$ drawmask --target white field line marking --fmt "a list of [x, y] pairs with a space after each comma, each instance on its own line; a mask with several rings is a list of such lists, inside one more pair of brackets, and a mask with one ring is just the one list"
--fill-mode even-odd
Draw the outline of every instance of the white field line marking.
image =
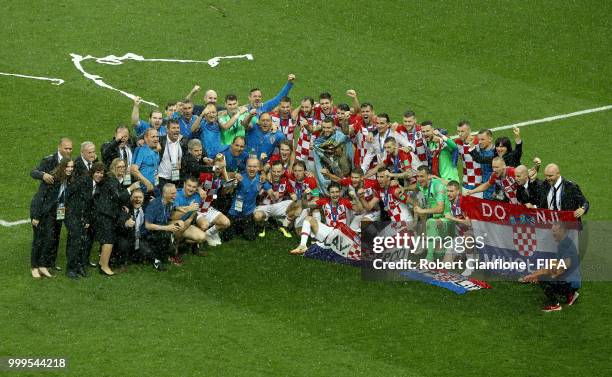
[[544, 118], [517, 123], [509, 125], [502, 126], [491, 129], [491, 131], [496, 131], [500, 130], [511, 129], [515, 127], [521, 127], [529, 125], [551, 122], [556, 120], [568, 118], [587, 114], [604, 111], [612, 109], [612, 105], [608, 105], [601, 107], [583, 110], [570, 113], [557, 115]]
[[5, 76], [10, 76], [23, 78], [27, 78], [36, 80], [51, 81], [53, 85], [59, 85], [63, 84], [66, 80], [56, 78], [52, 78], [36, 76], [25, 75], [12, 73], [8, 73], [0, 72], [0, 75]]
[[[119, 92], [128, 98], [135, 99], [135, 95], [113, 87], [103, 81], [101, 76], [89, 73], [82, 67], [82, 62], [86, 60], [95, 60], [98, 64], [119, 65], [123, 64], [123, 60], [130, 60], [146, 62], [164, 62], [187, 63], [206, 63], [212, 68], [218, 66], [221, 59], [242, 59], [253, 60], [253, 55], [249, 54], [229, 56], [214, 57], [205, 61], [197, 60], [175, 59], [148, 58], [132, 53], [128, 53], [122, 56], [109, 55], [104, 57], [95, 57], [90, 55], [82, 56], [71, 52], [72, 61], [74, 65], [86, 78], [91, 80], [98, 86]], [[143, 99], [142, 102], [158, 107], [158, 105], [152, 102]]]
[[[590, 109], [554, 116], [549, 117], [536, 120], [527, 121], [509, 125], [493, 128], [492, 131], [508, 129], [515, 127], [521, 127], [533, 124], [545, 123], [560, 119], [562, 119], [591, 113], [609, 110], [612, 109], [612, 105], [611, 105]], [[8, 222], [0, 219], [0, 225], [7, 227], [31, 222], [29, 219], [25, 219], [12, 222]]]
[[1, 225], [5, 227], [9, 227], [23, 224], [27, 223], [31, 223], [29, 219], [19, 220], [12, 222], [10, 222], [3, 220], [0, 219], [0, 225]]

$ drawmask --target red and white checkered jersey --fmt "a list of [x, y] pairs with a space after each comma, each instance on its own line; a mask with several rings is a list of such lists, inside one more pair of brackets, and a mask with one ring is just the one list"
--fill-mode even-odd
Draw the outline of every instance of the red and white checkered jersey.
[[278, 194], [278, 200], [266, 193], [266, 196], [261, 203], [265, 205], [274, 204], [286, 200], [290, 200], [290, 194], [294, 193], [293, 188], [289, 181], [286, 177], [281, 177], [278, 182], [265, 182], [263, 187], [266, 191], [270, 189], [276, 194]]
[[[364, 199], [368, 202], [372, 200], [377, 194], [377, 192], [380, 188], [377, 179], [364, 179], [362, 186], [364, 189]], [[351, 177], [345, 177], [340, 180], [340, 185], [344, 187], [349, 187], [350, 189], [354, 189], [352, 186]], [[376, 207], [366, 213], [374, 213], [379, 212], [378, 205]], [[356, 189], [359, 190], [359, 188]]]
[[281, 117], [278, 111], [269, 113], [273, 122], [289, 141], [294, 142], [294, 133], [296, 124], [293, 120], [290, 115], [286, 118], [281, 118]]
[[[460, 195], [453, 201], [451, 201], [451, 215], [459, 219], [465, 219], [465, 216], [460, 206]], [[457, 223], [456, 224], [457, 235], [464, 235], [469, 229], [469, 227], [463, 224]]]
[[[462, 140], [459, 137], [454, 140], [457, 145], [459, 154], [463, 161], [463, 182], [465, 185], [476, 186], [480, 185], [482, 182], [482, 171], [480, 163], [474, 161], [473, 157], [469, 154], [470, 145], [466, 143]], [[478, 145], [478, 138], [474, 136], [474, 145]]]
[[426, 144], [421, 129], [421, 125], [417, 124], [409, 132], [403, 125], [398, 127], [396, 131], [397, 132], [403, 135], [407, 138], [408, 142], [415, 146], [415, 153], [421, 163], [427, 164], [427, 159]]
[[319, 104], [316, 104], [314, 108], [314, 114], [315, 124], [320, 124], [326, 117], [330, 117], [334, 120], [334, 124], [336, 124], [337, 118], [336, 107], [332, 107], [331, 111], [329, 114], [325, 114]]
[[392, 221], [411, 221], [412, 217], [411, 210], [407, 203], [407, 195], [404, 193], [396, 194], [397, 186], [392, 186], [386, 189], [381, 188], [377, 192], [378, 197], [383, 203], [385, 211], [386, 210]]
[[292, 172], [285, 175], [289, 183], [292, 187], [293, 191], [297, 196], [298, 199], [302, 199], [303, 194], [306, 189], [310, 189], [311, 191], [316, 189], [318, 185], [316, 180], [314, 177], [310, 176], [305, 177], [303, 181], [298, 182]]
[[515, 173], [515, 169], [512, 167], [506, 167], [504, 177], [500, 177], [494, 172], [492, 173], [488, 183], [492, 185], [496, 184], [501, 187], [506, 197], [509, 199], [510, 203], [519, 204], [518, 200], [516, 197], [516, 193], [519, 185], [516, 180]]
[[316, 201], [316, 205], [322, 208], [326, 220], [326, 224], [332, 227], [336, 227], [338, 223], [349, 224], [352, 216], [352, 204], [349, 199], [344, 198], [340, 198], [337, 204], [334, 205], [329, 197], [324, 197], [326, 198], [321, 198]]
[[202, 202], [200, 209], [200, 213], [206, 213], [211, 206], [212, 202], [223, 185], [223, 180], [221, 176], [214, 176], [213, 173], [201, 173], [199, 179], [201, 185], [206, 194], [206, 196]]
[[396, 156], [393, 156], [386, 153], [385, 156], [384, 164], [391, 168], [392, 173], [398, 173], [403, 172], [412, 171], [413, 173], [409, 180], [410, 184], [416, 183], [416, 177], [415, 175], [416, 171], [421, 164], [416, 155], [411, 152], [407, 152], [398, 148]]
[[289, 173], [288, 166], [289, 168], [289, 161], [287, 161], [283, 162], [279, 153], [276, 153], [272, 155], [268, 161], [268, 162], [270, 165], [271, 166], [273, 162], [280, 161], [283, 165], [284, 173], [285, 175]]
[[351, 139], [355, 148], [353, 164], [358, 167], [363, 163], [363, 160], [367, 152], [366, 147], [366, 139], [369, 132], [366, 127], [363, 126], [362, 122], [358, 121], [354, 123], [351, 123], [349, 127], [353, 129], [353, 135]]
[[[306, 127], [300, 127], [300, 134], [297, 143], [295, 153], [297, 159], [304, 161], [314, 161], [314, 156], [312, 148], [314, 144], [314, 140], [318, 137], [319, 132], [312, 133], [308, 131]], [[300, 124], [302, 119], [306, 120], [310, 125], [315, 125], [320, 121], [315, 118], [316, 114], [314, 110], [308, 115], [304, 114], [301, 109], [296, 120], [297, 125]]]

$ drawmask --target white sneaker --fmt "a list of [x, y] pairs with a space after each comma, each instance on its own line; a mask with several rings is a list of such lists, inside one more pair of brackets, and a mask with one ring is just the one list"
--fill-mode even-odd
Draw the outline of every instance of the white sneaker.
[[212, 247], [221, 245], [222, 243], [218, 232], [213, 233], [215, 234], [208, 233], [207, 236], [207, 241], [208, 245]]

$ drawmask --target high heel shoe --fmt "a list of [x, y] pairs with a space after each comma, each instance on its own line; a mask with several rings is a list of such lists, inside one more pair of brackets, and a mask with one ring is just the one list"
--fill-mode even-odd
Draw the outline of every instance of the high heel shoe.
[[103, 270], [101, 265], [98, 265], [98, 270], [100, 274], [107, 276], [112, 276], [116, 275], [114, 273], [110, 273], [110, 274]]
[[41, 276], [38, 268], [32, 268], [31, 271], [32, 277], [35, 279], [41, 279]]
[[46, 277], [49, 278], [54, 278], [55, 276], [50, 273], [46, 267], [41, 267], [38, 269], [41, 275]]

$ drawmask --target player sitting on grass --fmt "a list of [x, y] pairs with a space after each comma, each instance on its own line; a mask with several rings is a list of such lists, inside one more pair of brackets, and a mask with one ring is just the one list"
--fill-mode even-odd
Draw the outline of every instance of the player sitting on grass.
[[171, 220], [183, 220], [183, 225], [179, 231], [175, 233], [175, 237], [177, 248], [176, 254], [170, 257], [171, 262], [176, 265], [182, 265], [179, 249], [179, 245], [183, 242], [193, 244], [200, 244], [206, 240], [206, 235], [196, 219], [197, 211], [200, 207], [204, 191], [199, 188], [196, 178], [190, 177], [185, 181], [184, 188], [178, 190], [174, 203], [174, 210], [171, 216]]
[[[288, 181], [296, 195], [297, 201], [310, 201], [314, 198], [318, 198], [319, 192], [316, 179], [312, 176], [306, 176], [306, 166], [304, 161], [296, 160], [293, 166], [292, 173], [287, 174]], [[294, 215], [292, 212], [288, 211], [288, 215], [289, 225], [293, 224], [297, 233], [300, 234], [300, 229], [304, 220], [309, 213], [308, 208], [302, 208], [300, 203], [300, 212]], [[313, 215], [320, 220], [320, 214], [316, 211]]]
[[[298, 247], [290, 251], [291, 254], [303, 254], [307, 248], [307, 242], [310, 235], [314, 237], [319, 241], [323, 241], [333, 228], [342, 223], [346, 225], [350, 224], [353, 205], [350, 200], [341, 197], [341, 186], [337, 183], [333, 182], [328, 185], [329, 197], [319, 199], [304, 204], [309, 208], [321, 208], [325, 216], [326, 224], [322, 224], [312, 216], [307, 216], [302, 226], [300, 243]], [[295, 207], [291, 207], [292, 215], [301, 209]]]
[[361, 232], [362, 223], [366, 223], [380, 220], [380, 210], [378, 205], [371, 210], [366, 210], [361, 204], [357, 195], [358, 190], [363, 189], [366, 201], [371, 201], [380, 187], [376, 179], [364, 179], [363, 172], [360, 168], [354, 168], [349, 177], [340, 178], [332, 174], [324, 168], [322, 174], [334, 182], [338, 183], [342, 186], [347, 188], [347, 192], [349, 197], [354, 200], [353, 206], [354, 214], [353, 218], [350, 224], [350, 228], [356, 232]]
[[[285, 237], [290, 238], [293, 236], [286, 229], [289, 225], [289, 221], [287, 218], [287, 209], [293, 200], [297, 200], [297, 196], [294, 191], [292, 186], [284, 175], [284, 170], [283, 163], [277, 160], [273, 162], [270, 171], [271, 179], [263, 183], [263, 189], [266, 193], [263, 203], [256, 208], [254, 214], [254, 221], [259, 224], [263, 223], [271, 217], [276, 220], [282, 220], [282, 225], [279, 229]], [[265, 237], [265, 224], [262, 230], [258, 237]]]
[[230, 225], [230, 219], [212, 206], [213, 203], [221, 193], [231, 190], [232, 183], [228, 183], [228, 176], [225, 158], [222, 154], [218, 154], [214, 160], [214, 166], [213, 173], [201, 173], [199, 179], [203, 193], [202, 200], [197, 219], [198, 225], [200, 228], [206, 231], [207, 241], [210, 246], [217, 246], [222, 243], [218, 232], [227, 229]]

